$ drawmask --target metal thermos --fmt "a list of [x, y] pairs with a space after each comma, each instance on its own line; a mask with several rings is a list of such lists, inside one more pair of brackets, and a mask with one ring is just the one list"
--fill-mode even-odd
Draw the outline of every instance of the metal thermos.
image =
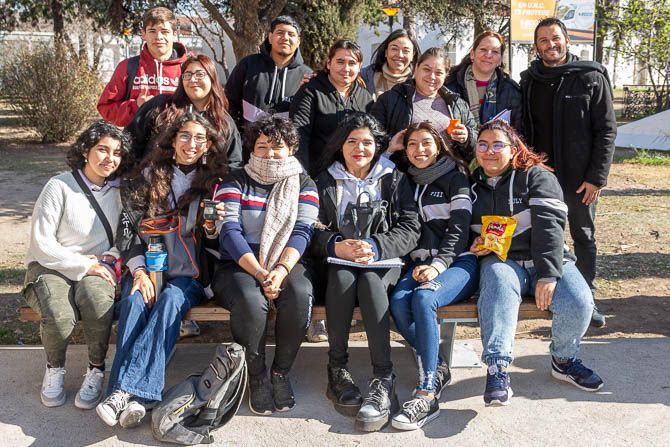
[[146, 254], [147, 271], [150, 279], [154, 286], [157, 299], [158, 298], [164, 286], [165, 272], [167, 269], [167, 257], [166, 246], [162, 236], [159, 235], [155, 236], [150, 236]]

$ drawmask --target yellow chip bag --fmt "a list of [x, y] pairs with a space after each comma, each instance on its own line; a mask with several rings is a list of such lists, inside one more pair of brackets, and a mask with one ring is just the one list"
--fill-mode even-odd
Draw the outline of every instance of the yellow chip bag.
[[518, 221], [514, 217], [498, 216], [482, 216], [482, 225], [481, 236], [483, 240], [483, 244], [478, 245], [478, 248], [483, 248], [488, 249], [495, 253], [503, 262], [507, 260], [507, 254], [511, 245], [513, 235]]

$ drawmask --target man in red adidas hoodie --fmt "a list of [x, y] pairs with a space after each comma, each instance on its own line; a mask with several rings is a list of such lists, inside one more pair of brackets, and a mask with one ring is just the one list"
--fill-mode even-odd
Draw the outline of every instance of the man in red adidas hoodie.
[[119, 126], [126, 126], [131, 120], [141, 105], [152, 97], [162, 93], [171, 93], [176, 90], [181, 72], [181, 64], [186, 58], [186, 49], [183, 44], [175, 41], [176, 18], [170, 9], [162, 7], [158, 7], [148, 10], [143, 17], [141, 35], [145, 43], [142, 48], [140, 55], [124, 60], [117, 66], [111, 79], [103, 91], [97, 106], [98, 111], [103, 118]]

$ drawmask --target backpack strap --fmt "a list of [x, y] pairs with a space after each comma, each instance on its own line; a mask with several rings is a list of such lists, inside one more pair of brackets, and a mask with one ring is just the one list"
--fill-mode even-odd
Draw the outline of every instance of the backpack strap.
[[128, 62], [126, 70], [127, 79], [126, 80], [126, 92], [124, 98], [124, 102], [130, 99], [132, 88], [134, 81], [135, 75], [137, 74], [139, 66], [140, 56], [136, 55], [128, 59]]
[[72, 174], [82, 191], [85, 195], [101, 221], [106, 233], [110, 246], [110, 247], [114, 247], [114, 239], [113, 234], [110, 223], [93, 195], [91, 191], [86, 184], [80, 174], [78, 170], [72, 170]]

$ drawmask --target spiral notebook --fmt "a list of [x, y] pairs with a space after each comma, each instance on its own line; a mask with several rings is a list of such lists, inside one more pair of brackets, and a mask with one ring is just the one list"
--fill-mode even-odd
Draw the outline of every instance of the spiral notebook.
[[395, 258], [384, 260], [378, 261], [368, 264], [364, 264], [358, 263], [335, 257], [329, 257], [326, 259], [327, 263], [340, 265], [359, 268], [368, 269], [378, 269], [400, 267], [404, 265], [403, 261], [399, 258]]

